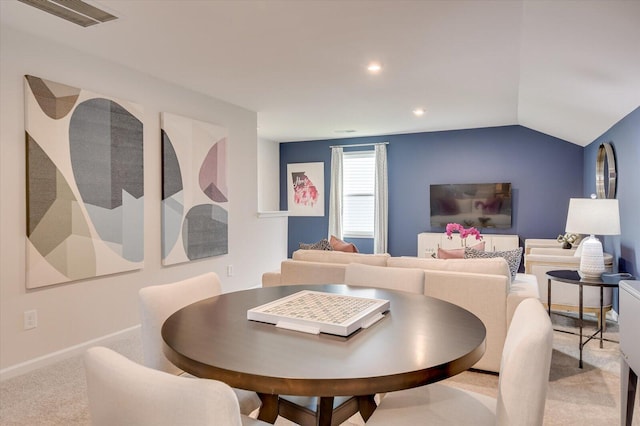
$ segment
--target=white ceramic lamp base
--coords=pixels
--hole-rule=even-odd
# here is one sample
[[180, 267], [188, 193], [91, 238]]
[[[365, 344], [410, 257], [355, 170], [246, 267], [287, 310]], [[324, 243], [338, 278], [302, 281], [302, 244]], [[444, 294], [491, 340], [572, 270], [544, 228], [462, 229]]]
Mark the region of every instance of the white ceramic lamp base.
[[599, 278], [605, 270], [602, 245], [602, 244], [593, 234], [582, 243], [582, 249], [579, 274], [584, 278]]

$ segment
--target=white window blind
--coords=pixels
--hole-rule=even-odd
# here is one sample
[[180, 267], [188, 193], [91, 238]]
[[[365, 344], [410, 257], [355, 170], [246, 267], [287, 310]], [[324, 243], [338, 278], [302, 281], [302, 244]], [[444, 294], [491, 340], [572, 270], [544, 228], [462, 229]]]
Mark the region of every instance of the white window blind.
[[344, 237], [361, 238], [374, 238], [374, 211], [375, 157], [375, 151], [360, 151], [358, 152], [345, 152], [343, 158], [343, 233]]

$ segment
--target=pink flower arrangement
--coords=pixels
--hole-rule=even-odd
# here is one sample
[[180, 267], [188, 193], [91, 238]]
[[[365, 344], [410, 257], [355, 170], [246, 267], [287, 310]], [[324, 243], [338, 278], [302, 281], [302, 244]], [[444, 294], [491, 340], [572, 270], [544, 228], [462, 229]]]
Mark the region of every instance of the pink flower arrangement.
[[448, 238], [448, 239], [452, 239], [452, 233], [456, 232], [456, 231], [460, 233], [460, 238], [464, 240], [471, 235], [475, 236], [476, 240], [481, 240], [482, 238], [481, 234], [475, 227], [471, 227], [466, 229], [461, 225], [457, 223], [450, 223], [446, 225], [446, 230], [445, 232]]

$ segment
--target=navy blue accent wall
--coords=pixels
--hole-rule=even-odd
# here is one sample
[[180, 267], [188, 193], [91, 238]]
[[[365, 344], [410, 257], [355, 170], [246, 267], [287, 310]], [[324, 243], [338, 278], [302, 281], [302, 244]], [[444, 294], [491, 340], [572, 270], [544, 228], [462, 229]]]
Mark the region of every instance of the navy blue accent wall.
[[[582, 196], [583, 192], [584, 148], [518, 125], [501, 127], [357, 138], [280, 144], [280, 179], [281, 209], [287, 210], [286, 167], [288, 163], [311, 162], [325, 162], [325, 217], [289, 217], [288, 250], [290, 256], [300, 242], [314, 242], [326, 237], [328, 226], [328, 200], [330, 184], [330, 145], [370, 143], [387, 141], [389, 197], [389, 253], [394, 256], [417, 256], [417, 234], [421, 232], [444, 232], [444, 229], [431, 229], [429, 222], [429, 184], [512, 182], [513, 212], [512, 229], [483, 230], [484, 233], [518, 234], [522, 241], [527, 238], [554, 238], [564, 231], [569, 198]], [[372, 246], [361, 241], [355, 243], [362, 252], [372, 252]]]
[[617, 197], [619, 201], [621, 228], [621, 236], [604, 236], [604, 250], [618, 259], [618, 271], [623, 272], [628, 272], [637, 277], [640, 275], [640, 134], [640, 106], [629, 114], [601, 136], [585, 148], [584, 181], [584, 197], [588, 196], [596, 191], [595, 176], [597, 151], [601, 143], [610, 142], [613, 146], [616, 159], [617, 173]]
[[[280, 210], [287, 210], [287, 164], [293, 163], [324, 162], [324, 209], [325, 213], [323, 217], [293, 216], [288, 217], [288, 256], [291, 257], [293, 251], [297, 249], [300, 243], [313, 243], [327, 237], [331, 164], [331, 145], [350, 144], [353, 139], [305, 142], [285, 143], [280, 143]], [[373, 239], [354, 238], [344, 240], [354, 243], [361, 253], [373, 253]], [[353, 150], [358, 148], [344, 148], [345, 151]], [[372, 149], [371, 146], [365, 149]]]

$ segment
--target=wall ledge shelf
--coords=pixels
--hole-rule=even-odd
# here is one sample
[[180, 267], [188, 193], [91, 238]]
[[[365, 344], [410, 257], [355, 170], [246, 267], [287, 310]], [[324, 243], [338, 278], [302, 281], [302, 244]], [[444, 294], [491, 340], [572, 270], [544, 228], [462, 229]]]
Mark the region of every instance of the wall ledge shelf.
[[281, 217], [285, 217], [289, 216], [289, 211], [259, 211], [258, 213], [257, 211], [258, 218], [262, 218]]

